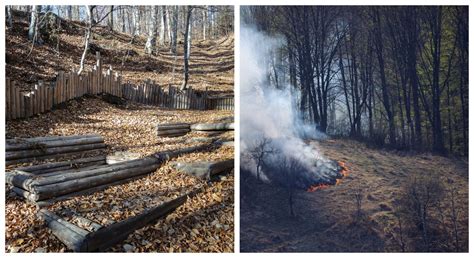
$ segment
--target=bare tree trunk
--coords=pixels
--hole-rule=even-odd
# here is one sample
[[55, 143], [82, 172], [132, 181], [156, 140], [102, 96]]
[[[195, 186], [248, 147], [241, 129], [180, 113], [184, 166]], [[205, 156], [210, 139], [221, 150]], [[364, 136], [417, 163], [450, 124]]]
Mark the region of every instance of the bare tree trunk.
[[41, 5], [35, 5], [32, 7], [31, 14], [31, 18], [29, 26], [28, 35], [28, 39], [31, 41], [33, 41], [35, 37], [37, 30], [37, 28], [38, 16], [41, 11]]
[[205, 9], [203, 11], [203, 22], [202, 20], [203, 28], [203, 40], [206, 40], [206, 33], [208, 16], [207, 11], [208, 13], [207, 6], [205, 6]]
[[84, 64], [88, 51], [91, 34], [92, 27], [94, 22], [93, 15], [93, 9], [96, 7], [93, 5], [87, 5], [86, 8], [88, 16], [88, 25], [87, 25], [85, 38], [84, 49], [81, 59], [80, 64], [80, 68], [78, 72], [79, 76], [81, 74], [84, 69]]
[[166, 6], [162, 6], [162, 12], [160, 18], [161, 18], [160, 31], [159, 40], [160, 46], [164, 46], [165, 45], [166, 37], [166, 30], [168, 26], [167, 27]]
[[166, 23], [167, 27], [166, 31], [169, 44], [171, 44], [171, 36], [172, 38], [171, 29], [171, 21], [170, 14], [171, 16], [170, 10], [171, 6], [166, 6], [164, 10], [165, 10], [166, 16]]
[[127, 17], [128, 31], [129, 33], [134, 35], [134, 31], [133, 29], [131, 19], [132, 21], [133, 19], [133, 13], [132, 15], [132, 19], [130, 17], [130, 12], [131, 12], [130, 8], [128, 8], [127, 13]]
[[213, 11], [211, 11], [211, 37], [209, 38], [213, 39], [215, 35], [215, 12]]
[[149, 35], [146, 44], [145, 49], [147, 54], [153, 55], [156, 51], [156, 47], [157, 29], [156, 31], [157, 26], [158, 10], [158, 6], [155, 5], [150, 8], [152, 8], [152, 12], [151, 19], [152, 19], [150, 28], [149, 29]]
[[7, 5], [6, 8], [6, 13], [8, 17], [8, 27], [11, 28], [12, 28], [13, 24], [12, 26], [12, 20], [11, 5]]
[[123, 7], [123, 5], [120, 11], [122, 26], [121, 27], [121, 32], [124, 33], [126, 32], [126, 24], [125, 15], [125, 11]]
[[171, 52], [175, 54], [177, 53], [177, 45], [178, 27], [178, 19], [179, 9], [176, 5], [173, 9], [174, 9], [172, 21], [173, 25], [172, 26], [172, 31], [171, 48]]
[[114, 7], [112, 4], [109, 8], [109, 11], [108, 24], [109, 29], [112, 31], [114, 30], [114, 18], [113, 13]]
[[80, 19], [80, 7], [79, 5], [75, 5], [74, 8], [74, 15], [75, 19], [79, 21]]
[[133, 13], [133, 17], [134, 31], [133, 35], [135, 36], [139, 36], [140, 34], [140, 19], [139, 10], [138, 6], [134, 6]]
[[66, 8], [67, 16], [68, 20], [70, 20], [71, 22], [72, 18], [72, 5], [68, 5]]
[[191, 35], [191, 19], [193, 7], [189, 6], [188, 5], [187, 10], [184, 39], [184, 81], [181, 87], [181, 90], [185, 90], [187, 87], [189, 76], [189, 59], [190, 55]]

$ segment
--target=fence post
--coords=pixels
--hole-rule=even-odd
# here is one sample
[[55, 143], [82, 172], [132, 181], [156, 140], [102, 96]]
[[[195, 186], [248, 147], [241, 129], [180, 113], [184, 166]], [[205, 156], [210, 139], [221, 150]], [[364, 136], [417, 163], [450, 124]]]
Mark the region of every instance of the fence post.
[[37, 107], [37, 113], [43, 113], [44, 111], [44, 102], [43, 104], [44, 99], [43, 92], [43, 88], [44, 82], [41, 80], [38, 81], [38, 85], [37, 94], [38, 94], [37, 99], [38, 104]]

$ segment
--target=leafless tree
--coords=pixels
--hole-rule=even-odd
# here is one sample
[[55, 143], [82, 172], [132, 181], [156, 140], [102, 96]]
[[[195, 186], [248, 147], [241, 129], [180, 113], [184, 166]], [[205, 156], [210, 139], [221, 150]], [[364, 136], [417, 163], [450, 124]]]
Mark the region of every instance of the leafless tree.
[[192, 22], [191, 22], [193, 10], [195, 8], [192, 6], [187, 6], [186, 9], [186, 20], [185, 25], [184, 42], [183, 46], [184, 52], [184, 67], [183, 71], [184, 79], [183, 83], [181, 87], [181, 91], [187, 89], [188, 82], [189, 78], [189, 60], [190, 56], [191, 36], [191, 28]]
[[38, 23], [39, 19], [39, 15], [41, 11], [42, 6], [40, 5], [34, 5], [31, 10], [31, 16], [28, 33], [28, 39], [31, 41], [35, 41], [37, 38]]
[[6, 5], [6, 12], [8, 23], [8, 27], [11, 28], [12, 28], [13, 24], [12, 26], [12, 18], [11, 5]]
[[256, 165], [256, 173], [258, 181], [261, 182], [261, 173], [262, 167], [264, 164], [265, 160], [269, 155], [274, 154], [276, 153], [276, 149], [271, 146], [271, 139], [268, 138], [262, 135], [261, 137], [254, 142], [253, 146], [250, 147], [249, 154], [251, 158], [255, 161]]
[[432, 174], [428, 174], [430, 175], [414, 176], [406, 186], [404, 190], [402, 201], [402, 205], [405, 213], [409, 216], [420, 233], [425, 251], [430, 251], [431, 240], [429, 220], [431, 216], [431, 210], [442, 198], [444, 194], [444, 188], [440, 181], [439, 176]]
[[152, 6], [151, 9], [152, 7], [151, 25], [149, 29], [148, 37], [145, 48], [147, 54], [151, 55], [155, 53], [156, 52], [156, 48], [157, 28], [158, 8], [158, 6]]

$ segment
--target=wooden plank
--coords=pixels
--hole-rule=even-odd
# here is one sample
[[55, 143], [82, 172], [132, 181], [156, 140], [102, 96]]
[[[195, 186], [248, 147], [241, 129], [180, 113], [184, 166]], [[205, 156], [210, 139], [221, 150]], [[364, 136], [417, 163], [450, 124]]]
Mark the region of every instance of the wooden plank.
[[17, 103], [16, 105], [15, 89], [17, 88], [15, 82], [11, 82], [9, 92], [9, 96], [8, 96], [10, 103], [10, 107], [9, 114], [11, 119], [16, 119], [16, 109]]
[[139, 215], [127, 219], [102, 228], [97, 231], [90, 233], [87, 237], [87, 243], [88, 251], [94, 251], [98, 250], [103, 251], [125, 239], [131, 233], [136, 230], [145, 226], [151, 222], [163, 217], [172, 212], [177, 208], [186, 202], [187, 199], [193, 197], [202, 190], [200, 188], [196, 190], [182, 195], [177, 198], [145, 211]]
[[52, 110], [53, 105], [54, 89], [54, 84], [55, 86], [54, 82], [50, 82], [50, 86], [48, 88], [48, 111], [51, 110]]
[[17, 86], [15, 82], [12, 82], [12, 90], [14, 91], [13, 96], [14, 97], [13, 104], [14, 102], [13, 109], [13, 113], [14, 111], [13, 117], [16, 118], [20, 118], [21, 116], [21, 102], [20, 98], [21, 96], [20, 87]]
[[62, 103], [66, 102], [66, 92], [67, 88], [65, 75], [63, 71], [59, 72], [61, 76], [60, 75], [61, 85], [61, 93], [60, 102], [58, 103]]
[[33, 114], [33, 91], [29, 91], [27, 97], [28, 95], [27, 102], [28, 100], [27, 112], [27, 116], [25, 117], [31, 117]]
[[[56, 202], [69, 199], [77, 196], [88, 195], [105, 189], [112, 186], [117, 185], [123, 184], [148, 176], [148, 174], [142, 174], [144, 175], [140, 175], [128, 178], [122, 180], [118, 180], [110, 183], [94, 187], [64, 195], [59, 196], [49, 199], [36, 202], [35, 203], [37, 206], [42, 207], [48, 206], [53, 204]], [[29, 197], [30, 199], [33, 197]]]
[[45, 209], [41, 209], [38, 213], [37, 216], [42, 219], [47, 223], [48, 227], [56, 237], [57, 237], [70, 249], [77, 252], [80, 251], [87, 251], [87, 245], [85, 245], [86, 237], [89, 233], [89, 232], [71, 223], [66, 221], [55, 214]]
[[39, 108], [41, 113], [43, 113], [45, 112], [46, 94], [46, 90], [45, 92], [46, 87], [44, 83], [45, 82], [41, 80], [42, 81], [39, 81], [40, 100], [40, 106]]
[[6, 98], [6, 108], [5, 106], [6, 114], [6, 119], [9, 120], [11, 119], [11, 92], [10, 94], [11, 88], [11, 81], [8, 77], [6, 80], [6, 90], [5, 94]]
[[77, 80], [76, 82], [77, 77], [75, 72], [70, 72], [69, 75], [69, 93], [68, 100], [70, 100], [74, 98], [74, 89], [76, 86]]
[[37, 84], [35, 86], [35, 99], [34, 97], [35, 105], [35, 115], [40, 113], [41, 99], [41, 91], [39, 86], [41, 85]]
[[44, 88], [44, 110], [45, 112], [49, 111], [49, 93], [50, 83], [45, 83]]
[[92, 137], [76, 138], [64, 140], [65, 139], [47, 141], [29, 142], [27, 141], [15, 143], [14, 144], [8, 143], [5, 144], [5, 149], [8, 153], [10, 151], [27, 150], [40, 149], [42, 150], [46, 148], [58, 147], [67, 146], [79, 145], [97, 143], [103, 143], [104, 141], [103, 137], [97, 136], [99, 137]]
[[18, 93], [20, 106], [19, 114], [18, 118], [24, 118], [25, 116], [25, 109], [24, 96], [23, 92], [19, 90], [19, 95]]
[[106, 145], [103, 143], [92, 143], [90, 144], [78, 145], [68, 146], [54, 147], [42, 149], [25, 150], [15, 151], [10, 151], [5, 153], [5, 159], [8, 161], [15, 161], [13, 160], [32, 158], [50, 155], [55, 154], [60, 154], [74, 152], [86, 151], [90, 150], [105, 149]]
[[154, 164], [152, 165], [142, 166], [116, 171], [112, 173], [108, 173], [100, 175], [93, 176], [75, 179], [69, 181], [61, 182], [49, 185], [39, 186], [33, 186], [32, 196], [34, 201], [38, 201], [48, 199], [83, 190], [102, 185], [114, 182], [120, 180], [140, 175], [147, 174], [154, 172], [161, 164]]
[[31, 116], [35, 115], [36, 113], [36, 99], [37, 93], [36, 91], [37, 87], [37, 83], [36, 85], [35, 83], [34, 88], [31, 92]]
[[63, 168], [75, 168], [89, 166], [89, 164], [100, 162], [100, 164], [106, 164], [105, 159], [106, 161], [106, 156], [95, 156], [95, 157], [75, 159], [74, 160], [57, 162], [48, 163], [37, 165], [25, 167], [19, 167], [15, 169], [17, 170], [27, 172], [36, 175], [42, 174], [46, 173], [51, 172], [52, 169]]

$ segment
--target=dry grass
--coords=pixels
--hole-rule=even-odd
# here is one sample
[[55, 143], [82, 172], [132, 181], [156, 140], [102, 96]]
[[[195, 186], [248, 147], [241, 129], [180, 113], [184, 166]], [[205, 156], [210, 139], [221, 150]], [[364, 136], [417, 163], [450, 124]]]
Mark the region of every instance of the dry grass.
[[[390, 151], [371, 149], [360, 143], [348, 140], [328, 140], [318, 143], [323, 154], [329, 158], [345, 162], [351, 172], [340, 184], [314, 193], [300, 192], [296, 199], [295, 210], [297, 214], [297, 219], [290, 218], [285, 197], [281, 190], [268, 185], [255, 186], [251, 181], [249, 187], [255, 189], [261, 189], [258, 193], [258, 198], [241, 202], [241, 247], [243, 251], [280, 251], [371, 252], [377, 251], [396, 252], [401, 251], [397, 233], [398, 228], [395, 214], [396, 204], [412, 175], [431, 174], [435, 173], [440, 175], [440, 180], [444, 185], [448, 179], [453, 180], [457, 195], [457, 206], [459, 210], [460, 250], [467, 251], [468, 241], [468, 195], [467, 162], [428, 154], [398, 153]], [[361, 185], [363, 189], [363, 197], [361, 202], [362, 220], [357, 221], [357, 201], [354, 194]], [[416, 244], [420, 237], [413, 232], [407, 232], [412, 242], [408, 241], [407, 251], [421, 251]], [[441, 205], [445, 218], [444, 222], [449, 226], [449, 203], [446, 199]], [[453, 238], [449, 236], [449, 250], [453, 250]], [[447, 251], [446, 246], [437, 251]]]

